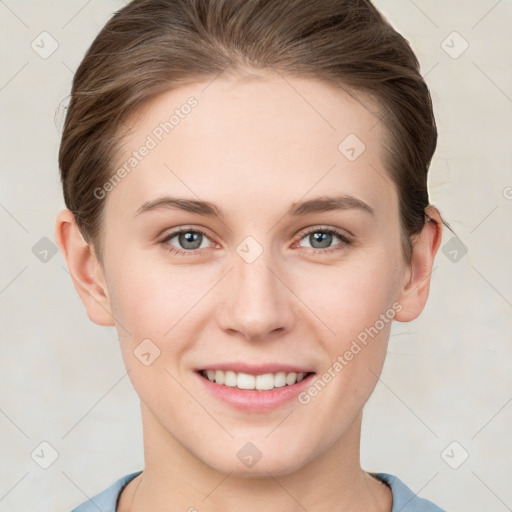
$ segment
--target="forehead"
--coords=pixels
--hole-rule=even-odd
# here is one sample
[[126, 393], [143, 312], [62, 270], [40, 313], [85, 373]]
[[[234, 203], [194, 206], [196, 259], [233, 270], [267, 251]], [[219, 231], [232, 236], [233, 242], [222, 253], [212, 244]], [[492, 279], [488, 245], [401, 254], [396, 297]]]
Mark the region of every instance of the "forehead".
[[107, 203], [116, 204], [124, 211], [133, 213], [143, 203], [165, 194], [178, 195], [226, 203], [234, 207], [263, 206], [267, 209], [281, 204], [288, 209], [291, 203], [309, 194], [315, 196], [328, 194], [334, 191], [354, 195], [382, 210], [395, 207], [394, 188], [383, 165], [383, 128], [375, 103], [362, 95], [355, 96], [343, 88], [336, 88], [315, 80], [287, 76], [266, 72], [258, 75], [214, 78], [207, 81], [188, 84], [164, 93], [153, 99], [129, 120], [130, 132], [124, 139], [117, 160], [116, 170], [124, 168], [123, 178], [107, 196]]

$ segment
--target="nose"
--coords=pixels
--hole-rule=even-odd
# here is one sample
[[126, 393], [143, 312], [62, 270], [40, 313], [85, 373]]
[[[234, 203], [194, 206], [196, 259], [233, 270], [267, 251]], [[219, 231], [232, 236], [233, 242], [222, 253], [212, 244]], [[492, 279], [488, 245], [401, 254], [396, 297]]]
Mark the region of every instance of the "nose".
[[285, 269], [277, 266], [269, 251], [264, 251], [255, 261], [249, 262], [235, 253], [232, 261], [234, 266], [223, 281], [224, 298], [218, 312], [220, 326], [231, 334], [236, 334], [251, 341], [269, 340], [290, 331], [295, 320], [294, 305], [296, 299], [287, 282]]

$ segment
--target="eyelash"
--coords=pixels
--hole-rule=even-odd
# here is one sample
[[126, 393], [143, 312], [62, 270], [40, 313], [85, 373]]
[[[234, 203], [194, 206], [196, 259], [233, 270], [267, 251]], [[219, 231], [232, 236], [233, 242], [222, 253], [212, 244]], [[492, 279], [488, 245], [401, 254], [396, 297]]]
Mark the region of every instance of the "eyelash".
[[[352, 244], [352, 240], [340, 230], [333, 228], [328, 228], [316, 227], [300, 234], [299, 237], [299, 242], [308, 235], [319, 232], [337, 236], [343, 242], [332, 248], [323, 249], [307, 248], [304, 249], [310, 249], [306, 252], [320, 255], [337, 252], [343, 249], [337, 246], [348, 246]], [[198, 228], [180, 228], [167, 236], [159, 242], [163, 245], [165, 250], [173, 254], [188, 256], [193, 256], [198, 254], [196, 253], [202, 249], [185, 250], [177, 248], [167, 243], [171, 239], [180, 234], [189, 232], [194, 233], [198, 233], [209, 239], [211, 238], [206, 232]]]

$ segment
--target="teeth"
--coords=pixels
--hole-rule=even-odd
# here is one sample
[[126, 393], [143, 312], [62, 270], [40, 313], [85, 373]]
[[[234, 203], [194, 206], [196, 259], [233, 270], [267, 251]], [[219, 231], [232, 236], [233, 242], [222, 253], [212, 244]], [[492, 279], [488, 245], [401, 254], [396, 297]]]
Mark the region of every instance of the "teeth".
[[255, 390], [263, 391], [294, 384], [303, 380], [305, 376], [304, 372], [297, 373], [293, 372], [287, 373], [285, 372], [269, 373], [257, 376], [240, 372], [216, 370], [208, 370], [201, 373], [211, 381], [221, 385], [225, 385], [229, 387], [235, 387], [246, 390]]
[[275, 374], [274, 375], [274, 387], [282, 387], [286, 385], [286, 376], [285, 372], [279, 372]]
[[255, 387], [252, 389], [265, 390], [270, 390], [274, 388], [274, 375], [270, 373], [268, 374], [258, 375], [255, 380]]
[[227, 386], [232, 387], [236, 387], [237, 385], [237, 375], [235, 372], [231, 371], [226, 371], [224, 374], [224, 385]]
[[286, 375], [286, 383], [287, 385], [291, 385], [297, 382], [297, 373], [293, 372]]
[[247, 374], [241, 373], [239, 373], [237, 377], [237, 387], [241, 389], [249, 389], [247, 390], [255, 389], [256, 383], [257, 378], [255, 376]]
[[225, 380], [224, 372], [222, 371], [219, 370], [215, 371], [215, 382], [219, 384], [224, 384]]

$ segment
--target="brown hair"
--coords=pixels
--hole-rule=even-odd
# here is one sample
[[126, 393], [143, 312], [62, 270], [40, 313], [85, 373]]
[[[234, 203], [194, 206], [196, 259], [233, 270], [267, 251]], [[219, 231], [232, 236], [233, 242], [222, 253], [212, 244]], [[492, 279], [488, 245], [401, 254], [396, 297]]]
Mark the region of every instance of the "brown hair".
[[248, 70], [270, 68], [289, 75], [313, 78], [346, 90], [352, 94], [362, 93], [376, 101], [386, 130], [385, 156], [386, 167], [398, 192], [404, 257], [410, 263], [412, 247], [411, 237], [421, 231], [427, 218], [425, 209], [428, 205], [427, 173], [437, 142], [437, 130], [429, 91], [420, 73], [418, 61], [409, 44], [367, 0], [135, 0], [114, 14], [92, 43], [75, 74], [60, 147], [59, 160], [65, 203], [73, 213], [84, 239], [91, 244], [101, 261], [100, 229], [102, 224], [103, 202], [93, 193], [113, 174], [116, 155], [125, 132], [123, 124], [146, 102], [161, 93], [183, 83], [197, 81], [226, 72], [242, 74]]

